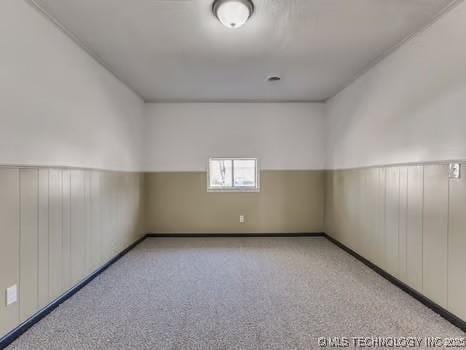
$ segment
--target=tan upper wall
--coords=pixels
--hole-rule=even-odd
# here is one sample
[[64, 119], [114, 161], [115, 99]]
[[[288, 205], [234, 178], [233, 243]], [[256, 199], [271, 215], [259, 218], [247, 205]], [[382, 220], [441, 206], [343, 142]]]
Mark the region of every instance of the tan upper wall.
[[[324, 176], [322, 171], [261, 171], [261, 189], [259, 193], [217, 193], [207, 192], [206, 172], [190, 172], [146, 173], [145, 177], [146, 191], [146, 231], [154, 233], [281, 233], [322, 232], [323, 228]], [[239, 223], [239, 215], [244, 215], [246, 220], [244, 224]]]

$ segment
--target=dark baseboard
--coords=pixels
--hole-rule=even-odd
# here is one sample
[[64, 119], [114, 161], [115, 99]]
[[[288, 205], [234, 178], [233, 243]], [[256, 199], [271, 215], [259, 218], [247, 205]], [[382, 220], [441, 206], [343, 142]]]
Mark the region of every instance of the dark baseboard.
[[223, 238], [246, 237], [322, 237], [326, 235], [320, 231], [315, 233], [219, 233], [208, 234], [204, 233], [177, 233], [173, 234], [161, 233], [150, 233], [146, 234], [146, 237], [153, 238]]
[[145, 239], [147, 236], [145, 235], [126, 248], [104, 265], [55, 300], [36, 313], [27, 320], [5, 335], [4, 337], [0, 338], [0, 350], [7, 347], [35, 324], [50, 313], [65, 301], [71, 297], [109, 267], [126, 254]]
[[360, 261], [371, 269], [414, 298], [460, 329], [464, 332], [466, 332], [466, 322], [457, 316], [453, 314], [436, 303], [412, 288], [392, 275], [387, 272], [363, 257], [345, 245], [324, 233], [325, 237], [334, 244]]

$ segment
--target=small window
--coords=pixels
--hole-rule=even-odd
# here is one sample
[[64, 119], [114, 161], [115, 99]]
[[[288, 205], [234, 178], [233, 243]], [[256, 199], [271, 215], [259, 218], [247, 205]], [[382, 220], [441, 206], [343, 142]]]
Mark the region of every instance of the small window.
[[208, 181], [208, 191], [258, 191], [259, 187], [258, 178], [257, 159], [251, 158], [209, 158]]

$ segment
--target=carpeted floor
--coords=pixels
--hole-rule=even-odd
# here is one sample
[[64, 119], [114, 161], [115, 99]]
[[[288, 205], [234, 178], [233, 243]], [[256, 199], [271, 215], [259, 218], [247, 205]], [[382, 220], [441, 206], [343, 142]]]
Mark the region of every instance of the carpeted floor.
[[318, 337], [386, 336], [452, 337], [464, 336], [464, 333], [378, 275], [324, 238], [153, 238], [147, 239], [16, 341], [8, 349], [16, 349], [210, 349], [304, 349], [319, 348]]

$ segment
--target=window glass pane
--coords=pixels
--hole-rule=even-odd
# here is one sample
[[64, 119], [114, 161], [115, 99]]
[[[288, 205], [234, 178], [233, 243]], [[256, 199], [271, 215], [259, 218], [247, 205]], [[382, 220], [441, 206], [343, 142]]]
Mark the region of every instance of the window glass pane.
[[252, 160], [234, 160], [234, 187], [256, 187], [256, 161], [251, 159]]
[[228, 187], [232, 187], [232, 160], [220, 160], [212, 159], [209, 164], [210, 170], [209, 175], [210, 173], [210, 180], [209, 178], [211, 188]]

